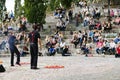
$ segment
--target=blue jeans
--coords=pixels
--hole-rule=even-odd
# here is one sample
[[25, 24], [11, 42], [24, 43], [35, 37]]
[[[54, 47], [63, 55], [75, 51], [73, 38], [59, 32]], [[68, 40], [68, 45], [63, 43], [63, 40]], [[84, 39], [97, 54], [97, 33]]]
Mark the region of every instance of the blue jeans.
[[84, 27], [88, 26], [88, 22], [89, 23], [87, 20], [84, 20], [83, 25], [84, 23]]
[[96, 51], [97, 54], [103, 53], [103, 48], [99, 49], [101, 48], [97, 48]]

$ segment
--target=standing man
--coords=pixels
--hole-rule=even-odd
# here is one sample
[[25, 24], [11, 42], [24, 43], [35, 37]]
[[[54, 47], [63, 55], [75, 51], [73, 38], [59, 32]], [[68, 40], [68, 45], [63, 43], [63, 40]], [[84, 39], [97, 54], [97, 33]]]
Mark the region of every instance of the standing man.
[[16, 53], [17, 57], [17, 59], [16, 64], [20, 66], [20, 53], [17, 48], [15, 42], [16, 42], [16, 38], [13, 31], [11, 31], [10, 34], [8, 41], [9, 45], [9, 47], [11, 55], [11, 66], [14, 66], [14, 53]]
[[33, 25], [33, 31], [29, 33], [28, 37], [28, 41], [27, 42], [29, 41], [30, 42], [30, 46], [31, 60], [31, 69], [40, 69], [38, 68], [37, 68], [38, 54], [38, 42], [40, 46], [41, 49], [41, 41], [40, 37], [41, 39], [40, 35], [37, 30], [37, 25]]

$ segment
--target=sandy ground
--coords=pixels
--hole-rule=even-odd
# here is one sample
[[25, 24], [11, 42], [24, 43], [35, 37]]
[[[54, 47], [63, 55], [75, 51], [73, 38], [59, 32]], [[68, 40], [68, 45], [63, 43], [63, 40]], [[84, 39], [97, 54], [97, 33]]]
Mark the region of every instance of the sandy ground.
[[[3, 61], [4, 62], [3, 64], [4, 68], [5, 66], [6, 72], [2, 73], [0, 73], [0, 80], [119, 80], [120, 78], [119, 74], [120, 68], [120, 59], [118, 58], [114, 58], [114, 56], [109, 56], [101, 57], [103, 56], [95, 57], [86, 57], [82, 55], [76, 55], [67, 57], [57, 56], [47, 56], [39, 57], [38, 64], [39, 70], [31, 70], [30, 68], [30, 64], [24, 64], [21, 66], [19, 66], [15, 65], [15, 67], [11, 67], [9, 63], [10, 59], [11, 58], [7, 57], [1, 58]], [[56, 69], [49, 69], [44, 67], [48, 65], [59, 65], [64, 66], [64, 68]], [[21, 60], [22, 63], [29, 63], [30, 59], [30, 57], [22, 57]]]

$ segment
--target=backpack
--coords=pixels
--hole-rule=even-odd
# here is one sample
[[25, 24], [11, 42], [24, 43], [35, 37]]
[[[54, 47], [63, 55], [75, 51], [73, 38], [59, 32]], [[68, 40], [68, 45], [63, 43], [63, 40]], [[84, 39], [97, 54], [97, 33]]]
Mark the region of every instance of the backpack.
[[2, 64], [0, 64], [0, 72], [5, 72], [6, 71]]

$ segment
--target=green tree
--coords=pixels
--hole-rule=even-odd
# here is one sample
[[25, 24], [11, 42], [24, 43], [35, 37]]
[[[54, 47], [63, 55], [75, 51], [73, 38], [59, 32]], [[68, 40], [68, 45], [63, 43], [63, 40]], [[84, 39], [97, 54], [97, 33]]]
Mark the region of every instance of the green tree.
[[50, 5], [49, 3], [50, 8], [52, 11], [59, 7], [63, 6], [64, 8], [69, 9], [71, 7], [71, 3], [74, 2], [78, 1], [76, 0], [50, 0]]
[[39, 23], [45, 23], [46, 14], [46, 10], [47, 6], [46, 4], [47, 0], [25, 0], [25, 6], [24, 4], [25, 8], [24, 6], [25, 10], [25, 14], [27, 18], [30, 23], [36, 23], [34, 22]]
[[2, 20], [4, 11], [6, 11], [6, 7], [5, 4], [6, 0], [0, 0], [0, 20]]
[[50, 0], [50, 2], [49, 6], [52, 11], [59, 7], [60, 7], [60, 0]]
[[71, 7], [71, 3], [75, 0], [61, 0], [61, 3], [64, 8], [69, 9]]
[[21, 0], [15, 0], [15, 5], [14, 10], [15, 16], [16, 18], [21, 15], [20, 9], [21, 11], [20, 7], [21, 9]]

